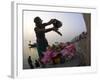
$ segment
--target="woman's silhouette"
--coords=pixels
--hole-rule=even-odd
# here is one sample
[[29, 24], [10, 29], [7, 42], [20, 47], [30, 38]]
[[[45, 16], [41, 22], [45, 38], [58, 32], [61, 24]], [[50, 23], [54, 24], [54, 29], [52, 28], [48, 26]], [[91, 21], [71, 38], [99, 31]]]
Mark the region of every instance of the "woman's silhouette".
[[40, 59], [43, 55], [42, 53], [45, 52], [48, 45], [48, 42], [45, 36], [45, 33], [52, 31], [56, 31], [59, 29], [54, 27], [46, 29], [45, 30], [45, 26], [47, 26], [53, 23], [54, 21], [54, 19], [52, 19], [48, 22], [46, 23], [42, 23], [42, 21], [40, 17], [36, 17], [34, 18], [35, 26], [37, 27], [34, 28], [36, 35], [37, 41], [36, 39], [37, 43], [37, 48], [39, 56]]

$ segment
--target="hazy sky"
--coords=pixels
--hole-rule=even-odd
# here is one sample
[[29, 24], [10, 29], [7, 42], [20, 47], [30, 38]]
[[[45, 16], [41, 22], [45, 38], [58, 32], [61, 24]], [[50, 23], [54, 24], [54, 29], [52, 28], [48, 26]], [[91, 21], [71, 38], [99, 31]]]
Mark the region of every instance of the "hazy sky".
[[[55, 18], [59, 20], [63, 23], [63, 25], [59, 30], [62, 34], [64, 36], [61, 36], [54, 32], [53, 31], [46, 33], [46, 37], [49, 43], [50, 44], [56, 42], [66, 42], [71, 40], [76, 36], [80, 34], [81, 32], [86, 31], [86, 27], [83, 17], [81, 13], [73, 13], [65, 12], [67, 13], [63, 12], [46, 12], [40, 11], [42, 12], [38, 11], [24, 11], [24, 16], [23, 14], [24, 18], [24, 24], [23, 22], [24, 26], [23, 25], [24, 33], [24, 41], [28, 42], [30, 39], [33, 43], [36, 42], [36, 38], [34, 30], [35, 26], [34, 22], [33, 21], [36, 16], [38, 16], [44, 21], [42, 22], [47, 22], [51, 19], [54, 19]], [[53, 25], [48, 25], [50, 26], [46, 26], [48, 27], [46, 28], [53, 27]]]

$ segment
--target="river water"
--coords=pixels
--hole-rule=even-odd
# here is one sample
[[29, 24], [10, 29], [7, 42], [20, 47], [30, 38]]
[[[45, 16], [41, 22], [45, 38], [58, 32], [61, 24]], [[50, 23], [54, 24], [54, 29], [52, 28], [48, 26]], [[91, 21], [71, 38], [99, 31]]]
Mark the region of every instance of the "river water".
[[34, 65], [35, 60], [39, 59], [38, 58], [38, 55], [37, 48], [29, 48], [28, 43], [25, 42], [23, 49], [23, 69], [29, 69], [30, 68], [28, 64], [28, 58], [30, 55], [33, 63]]

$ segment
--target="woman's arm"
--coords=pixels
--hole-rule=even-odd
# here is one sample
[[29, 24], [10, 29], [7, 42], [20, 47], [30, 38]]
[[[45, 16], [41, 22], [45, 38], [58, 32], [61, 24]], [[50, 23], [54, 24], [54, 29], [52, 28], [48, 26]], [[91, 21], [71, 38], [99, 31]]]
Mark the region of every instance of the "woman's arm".
[[45, 23], [42, 24], [45, 26], [47, 26], [53, 23], [54, 21], [54, 19], [51, 19], [49, 22]]
[[43, 33], [49, 32], [53, 30], [53, 28], [49, 28], [47, 29], [43, 28], [43, 29], [36, 28], [34, 29], [37, 33], [41, 32], [45, 32]]
[[49, 32], [53, 30], [53, 31], [57, 31], [59, 29], [53, 27], [53, 28], [44, 29], [46, 28], [41, 29], [37, 28], [34, 29], [37, 33], [42, 32], [47, 33], [45, 32]]

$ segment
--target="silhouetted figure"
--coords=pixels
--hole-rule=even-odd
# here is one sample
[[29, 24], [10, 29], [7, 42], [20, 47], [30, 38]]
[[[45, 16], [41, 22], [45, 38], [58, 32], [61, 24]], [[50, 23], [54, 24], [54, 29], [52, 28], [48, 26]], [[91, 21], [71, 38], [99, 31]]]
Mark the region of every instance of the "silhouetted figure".
[[35, 60], [35, 65], [36, 67], [40, 67], [40, 65], [39, 61]]
[[31, 56], [29, 56], [28, 59], [28, 63], [31, 69], [35, 68], [34, 67], [32, 63]]
[[42, 19], [41, 21], [40, 17], [35, 17], [34, 22], [35, 22], [35, 26], [37, 27], [34, 28], [36, 35], [37, 41], [36, 39], [37, 43], [37, 48], [40, 60], [43, 55], [42, 52], [45, 52], [48, 45], [48, 42], [45, 36], [45, 33], [52, 31], [56, 31], [59, 29], [54, 27], [46, 29], [45, 30], [45, 26], [47, 26], [53, 23], [54, 21], [54, 19], [52, 19], [48, 22], [46, 23], [42, 23]]

